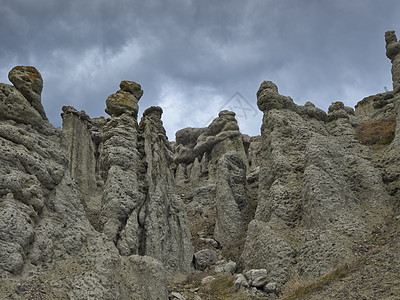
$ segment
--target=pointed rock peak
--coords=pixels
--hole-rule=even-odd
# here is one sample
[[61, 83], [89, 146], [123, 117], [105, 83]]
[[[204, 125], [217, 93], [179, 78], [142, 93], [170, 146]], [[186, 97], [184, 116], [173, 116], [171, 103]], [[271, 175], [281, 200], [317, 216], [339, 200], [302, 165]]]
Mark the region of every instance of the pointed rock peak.
[[161, 118], [163, 111], [161, 107], [157, 106], [152, 106], [148, 108], [143, 112], [143, 117], [148, 116], [153, 116], [159, 119], [161, 119]]
[[264, 81], [260, 86], [259, 90], [257, 92], [257, 97], [258, 97], [260, 93], [264, 90], [270, 90], [274, 92], [278, 93], [278, 88], [276, 84], [275, 84], [271, 81]]
[[41, 94], [43, 87], [43, 80], [41, 75], [35, 67], [31, 66], [16, 66], [9, 72], [8, 77], [10, 81], [22, 94], [40, 114], [42, 118], [47, 119], [44, 109], [41, 103]]
[[272, 109], [290, 109], [296, 111], [297, 107], [291, 98], [286, 96], [280, 95], [278, 91], [278, 87], [271, 81], [264, 81], [260, 86], [259, 90], [257, 92], [257, 102], [258, 108], [262, 111], [268, 111]]
[[385, 33], [386, 51], [386, 55], [392, 62], [397, 55], [400, 51], [400, 43], [397, 39], [395, 32], [396, 31], [388, 31]]
[[131, 94], [137, 98], [138, 100], [139, 101], [143, 94], [143, 90], [141, 89], [141, 85], [135, 82], [131, 81], [121, 81], [120, 85], [120, 89], [125, 92], [127, 92]]
[[232, 116], [230, 117], [235, 117], [236, 113], [232, 111], [224, 110], [220, 112], [219, 113], [219, 117], [227, 117]]
[[395, 31], [391, 30], [393, 31], [389, 31], [385, 32], [385, 40], [387, 44], [393, 43], [397, 42], [397, 38], [396, 36]]
[[115, 93], [111, 95], [107, 98], [106, 103], [107, 108], [105, 110], [106, 113], [112, 116], [118, 116], [124, 113], [132, 114], [136, 119], [138, 111], [138, 104], [137, 104], [139, 100], [143, 94], [143, 92], [140, 85], [135, 82], [131, 81], [122, 81], [120, 84], [120, 89]]

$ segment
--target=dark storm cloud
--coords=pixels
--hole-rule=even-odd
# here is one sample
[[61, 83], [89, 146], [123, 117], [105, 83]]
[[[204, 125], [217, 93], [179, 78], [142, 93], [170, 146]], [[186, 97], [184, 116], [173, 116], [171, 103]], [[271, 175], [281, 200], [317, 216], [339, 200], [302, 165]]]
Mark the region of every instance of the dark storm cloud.
[[[331, 101], [342, 100], [351, 107], [365, 96], [383, 91], [385, 86], [391, 89], [390, 62], [385, 58], [384, 31], [399, 28], [400, 2], [393, 0], [374, 1], [370, 0], [338, 1], [319, 0], [241, 1], [192, 1], [188, 0], [162, 1], [138, 1], [78, 0], [74, 1], [26, 0], [0, 0], [0, 81], [5, 82], [8, 71], [16, 64], [36, 66], [44, 78], [43, 102], [50, 120], [57, 126], [61, 125], [59, 115], [62, 105], [73, 105], [78, 109], [85, 109], [92, 117], [104, 114], [104, 103], [107, 96], [117, 90], [120, 80], [134, 80], [140, 83], [145, 91], [140, 103], [141, 111], [151, 105], [162, 105], [164, 109], [164, 122], [171, 140], [175, 130], [188, 126], [202, 126], [212, 116], [216, 116], [218, 111], [231, 96], [238, 92], [255, 108], [255, 94], [262, 80], [271, 80], [277, 83], [281, 93], [290, 96], [299, 104], [310, 100], [325, 110]], [[242, 130], [254, 135], [259, 132], [261, 113], [256, 116], [238, 119]]]

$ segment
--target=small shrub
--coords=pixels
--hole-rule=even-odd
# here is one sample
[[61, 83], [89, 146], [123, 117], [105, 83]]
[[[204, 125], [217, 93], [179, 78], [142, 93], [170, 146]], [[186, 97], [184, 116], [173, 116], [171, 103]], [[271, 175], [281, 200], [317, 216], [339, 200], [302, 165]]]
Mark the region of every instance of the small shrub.
[[394, 119], [389, 120], [376, 120], [359, 124], [356, 130], [356, 134], [357, 138], [362, 144], [369, 145], [379, 144], [383, 145], [390, 144], [395, 137], [395, 133], [396, 123]]

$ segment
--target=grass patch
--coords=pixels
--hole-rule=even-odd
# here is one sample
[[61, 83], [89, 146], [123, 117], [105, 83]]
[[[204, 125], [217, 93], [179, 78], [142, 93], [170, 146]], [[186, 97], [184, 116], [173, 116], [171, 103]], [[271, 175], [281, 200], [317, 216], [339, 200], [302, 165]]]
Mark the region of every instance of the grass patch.
[[368, 122], [361, 123], [357, 126], [356, 131], [356, 136], [360, 143], [367, 145], [372, 145], [377, 144], [386, 145], [391, 143], [395, 136], [396, 121], [393, 119], [389, 120], [376, 120]]
[[365, 263], [369, 256], [373, 255], [380, 251], [378, 247], [374, 247], [367, 253], [359, 258], [350, 260], [339, 266], [323, 276], [312, 281], [307, 282], [298, 277], [298, 276], [288, 282], [286, 288], [290, 291], [288, 295], [282, 297], [281, 300], [287, 300], [296, 299], [313, 293], [321, 289], [325, 286], [332, 282], [345, 277], [355, 270], [359, 266], [365, 264]]

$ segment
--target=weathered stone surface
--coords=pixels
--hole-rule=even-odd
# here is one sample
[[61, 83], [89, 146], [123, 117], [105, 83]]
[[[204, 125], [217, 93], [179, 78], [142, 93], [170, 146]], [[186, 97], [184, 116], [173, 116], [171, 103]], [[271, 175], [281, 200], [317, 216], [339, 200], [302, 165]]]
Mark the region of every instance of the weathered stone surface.
[[268, 272], [264, 269], [253, 269], [248, 271], [247, 271], [245, 275], [251, 287], [252, 286], [258, 288], [260, 288], [267, 284], [268, 280]]
[[90, 117], [83, 111], [79, 112], [71, 106], [64, 106], [62, 109], [63, 129], [67, 142], [67, 149], [69, 165], [69, 171], [71, 175], [77, 182], [85, 202], [85, 209], [89, 220], [94, 227], [99, 229], [98, 221], [100, 213], [102, 192], [100, 187], [102, 184], [97, 176], [99, 164], [97, 159], [99, 155], [99, 142], [94, 139], [91, 133], [93, 127]]
[[359, 122], [363, 122], [375, 120], [388, 120], [395, 119], [394, 98], [393, 92], [389, 92], [385, 93], [382, 93], [366, 97], [356, 104], [355, 109], [355, 115]]
[[170, 170], [170, 166], [173, 161], [173, 155], [161, 119], [162, 109], [159, 107], [150, 107], [143, 114], [140, 126], [140, 131], [144, 142], [143, 147], [145, 155], [145, 163], [147, 167], [145, 175], [145, 181], [148, 189], [147, 192], [146, 201], [141, 205], [139, 214], [140, 226], [144, 228], [143, 245], [143, 249], [145, 254], [156, 258], [165, 264], [167, 270], [174, 272], [190, 273], [193, 254], [191, 239], [184, 203], [177, 193], [173, 176]]
[[267, 292], [268, 293], [272, 293], [276, 292], [277, 288], [277, 283], [273, 282], [271, 282], [267, 283], [267, 284], [263, 286], [263, 291]]
[[[262, 160], [259, 179], [260, 193], [255, 219], [249, 225], [244, 249], [241, 260], [245, 269], [258, 268], [265, 268], [269, 275], [269, 279], [281, 286], [290, 275], [290, 270], [295, 267], [308, 280], [320, 276], [344, 261], [353, 258], [353, 245], [367, 236], [377, 224], [383, 221], [389, 208], [389, 196], [383, 184], [380, 173], [371, 162], [359, 156], [362, 150], [355, 138], [355, 127], [357, 123], [353, 110], [344, 106], [342, 102], [335, 102], [330, 107], [327, 119], [318, 114], [309, 114], [278, 94], [273, 84], [263, 82], [258, 93], [258, 105], [264, 112], [262, 131]], [[312, 108], [312, 104], [306, 104], [307, 109]]]
[[108, 97], [106, 101], [107, 108], [105, 109], [106, 113], [112, 116], [119, 116], [125, 113], [132, 115], [135, 119], [137, 117], [138, 109], [138, 102], [143, 93], [141, 89], [140, 85], [134, 82], [126, 81], [122, 81], [120, 85], [120, 90], [113, 94]]
[[400, 50], [400, 43], [397, 39], [395, 32], [396, 31], [388, 31], [385, 33], [386, 49], [386, 56], [391, 60], [392, 64], [392, 70], [391, 68], [393, 83], [393, 90], [395, 94], [399, 93], [400, 91], [400, 54], [399, 56]]
[[264, 111], [268, 111], [272, 109], [292, 109], [292, 110], [297, 108], [293, 101], [290, 97], [280, 95], [278, 92], [278, 88], [273, 82], [269, 81], [264, 81], [261, 85], [257, 93], [257, 104], [260, 110], [264, 112]]
[[207, 276], [203, 278], [201, 282], [202, 285], [207, 285], [211, 283], [217, 279], [213, 276]]
[[43, 122], [43, 118], [40, 114], [18, 90], [14, 87], [4, 83], [0, 83], [0, 118], [4, 120], [13, 120], [19, 123], [30, 124], [36, 127], [41, 126]]
[[29, 101], [35, 110], [37, 110], [43, 119], [47, 120], [47, 118], [43, 107], [41, 103], [41, 94], [43, 87], [43, 80], [40, 73], [34, 67], [30, 66], [17, 66], [10, 71], [8, 75], [10, 82], [12, 82], [16, 89], [20, 91], [25, 98]]
[[193, 252], [190, 240], [190, 234], [185, 209], [182, 201], [175, 190], [175, 183], [169, 167], [173, 160], [173, 156], [161, 120], [162, 109], [158, 107], [151, 107], [145, 111], [139, 129], [134, 115], [126, 114], [112, 117], [104, 126], [101, 159], [101, 165], [104, 172], [103, 176], [105, 180], [101, 220], [103, 225], [103, 231], [117, 246], [122, 255], [138, 254], [151, 256], [158, 259], [164, 264], [167, 271], [171, 273], [177, 272], [190, 273]]
[[199, 270], [204, 270], [213, 265], [217, 262], [217, 255], [216, 251], [208, 249], [204, 249], [199, 251], [194, 254], [194, 260], [195, 268]]
[[[162, 109], [158, 106], [145, 110], [141, 123], [137, 122], [137, 103], [143, 93], [138, 83], [121, 81], [120, 90], [107, 99], [107, 111], [112, 117], [93, 119], [71, 107], [63, 107], [63, 133], [49, 124], [40, 103], [42, 81], [39, 72], [28, 67], [17, 67], [8, 74], [14, 86], [0, 84], [0, 299], [168, 299], [166, 276], [192, 272], [193, 263], [197, 269], [224, 273], [205, 279], [203, 290], [214, 286], [211, 281], [239, 271], [234, 283], [238, 297], [276, 297], [297, 280], [312, 281], [347, 262], [368, 260], [368, 266], [354, 270], [343, 282], [363, 282], [349, 291], [338, 292], [338, 282], [332, 282], [327, 289], [336, 289], [332, 295], [322, 289], [314, 299], [350, 296], [358, 299], [365, 280], [373, 289], [375, 298], [391, 298], [397, 290], [397, 279], [393, 276], [398, 265], [398, 218], [391, 218], [391, 214], [398, 215], [400, 145], [399, 96], [399, 43], [393, 31], [386, 36], [387, 57], [391, 59], [394, 91], [367, 97], [358, 104], [355, 111], [339, 101], [332, 103], [327, 114], [308, 101], [304, 106], [295, 105], [291, 98], [279, 94], [276, 84], [263, 81], [257, 94], [257, 104], [264, 113], [261, 137], [251, 137], [241, 134], [233, 112], [222, 110], [207, 128], [186, 128], [176, 133], [176, 143], [169, 143], [161, 121]], [[397, 124], [395, 135], [387, 144], [368, 146], [358, 143], [360, 124], [389, 119]], [[198, 287], [170, 294], [177, 297], [202, 290]], [[193, 256], [192, 241], [198, 252]]]
[[249, 283], [248, 282], [243, 274], [237, 274], [236, 276], [235, 274], [234, 286], [236, 290], [240, 290], [238, 289], [242, 288], [246, 289], [250, 287]]
[[142, 96], [143, 94], [143, 90], [141, 89], [141, 85], [135, 82], [131, 81], [121, 81], [120, 85], [120, 89], [133, 95], [133, 96], [139, 100]]
[[223, 246], [229, 247], [230, 246], [244, 236], [246, 228], [246, 216], [243, 214], [248, 206], [246, 194], [246, 172], [247, 168], [246, 164], [241, 156], [234, 152], [228, 152], [218, 160], [217, 171], [216, 200], [216, 209], [217, 215], [214, 236], [217, 241]]
[[254, 220], [249, 224], [245, 247], [241, 259], [246, 269], [256, 269], [262, 267], [266, 269], [266, 274], [267, 280], [273, 280], [284, 284], [284, 280], [291, 268], [295, 254], [294, 250], [283, 237], [282, 237], [266, 223]]
[[[125, 249], [117, 240], [129, 241], [118, 227], [124, 222], [119, 218], [125, 212], [125, 217], [130, 217], [129, 205], [143, 199], [135, 196], [148, 192], [142, 189], [148, 184], [143, 175], [139, 180], [137, 174], [146, 173], [137, 141], [137, 122], [131, 113], [125, 113], [110, 120], [100, 119], [92, 120], [83, 112], [79, 112], [71, 107], [63, 107], [64, 134], [46, 121], [21, 93], [15, 88], [2, 83], [0, 105], [4, 105], [0, 122], [0, 299], [41, 299], [45, 298], [66, 299], [166, 299], [168, 295], [166, 284], [166, 266], [169, 272], [186, 272], [191, 269], [192, 254], [188, 226], [185, 227], [184, 210], [179, 208], [179, 201], [164, 202], [156, 209], [165, 213], [166, 222], [171, 221], [172, 227], [162, 228], [162, 232], [168, 232], [162, 242], [165, 246], [162, 263], [147, 256], [139, 256], [129, 251], [129, 257], [119, 255]], [[128, 220], [128, 227], [133, 237], [144, 232], [136, 229], [141, 218], [136, 214], [132, 223]], [[117, 226], [113, 228], [106, 223], [94, 224], [101, 214], [107, 215]], [[103, 204], [108, 204], [107, 200], [114, 201], [113, 205], [103, 205], [100, 212], [99, 203], [93, 204], [92, 197], [98, 196], [104, 195]], [[155, 168], [169, 170], [168, 165], [160, 165], [155, 158], [148, 155]], [[172, 154], [156, 153], [166, 160], [172, 160]], [[96, 231], [92, 225], [98, 230], [105, 228], [108, 235]], [[156, 230], [149, 228], [148, 232], [154, 236]], [[161, 129], [157, 131], [150, 129], [157, 137]], [[148, 236], [148, 240], [159, 238], [161, 234], [156, 237]], [[166, 143], [166, 137], [160, 137], [161, 142]], [[169, 191], [163, 190], [160, 195], [164, 196]], [[177, 213], [181, 217], [174, 224]], [[156, 199], [156, 194], [151, 194], [152, 200]], [[125, 204], [129, 210], [121, 210]], [[154, 183], [159, 189], [162, 184]], [[147, 249], [141, 249], [143, 255]], [[121, 183], [122, 177], [126, 188]]]

